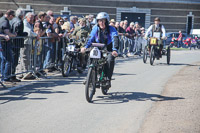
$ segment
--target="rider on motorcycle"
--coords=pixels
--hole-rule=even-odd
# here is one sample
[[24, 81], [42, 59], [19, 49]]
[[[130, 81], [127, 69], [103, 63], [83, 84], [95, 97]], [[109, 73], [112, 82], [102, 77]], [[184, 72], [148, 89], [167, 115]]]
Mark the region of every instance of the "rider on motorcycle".
[[92, 43], [103, 43], [107, 45], [107, 50], [112, 53], [108, 54], [107, 63], [105, 67], [105, 73], [108, 78], [108, 80], [107, 84], [111, 86], [111, 80], [114, 68], [115, 57], [118, 56], [118, 52], [119, 42], [118, 34], [115, 28], [111, 26], [109, 26], [109, 15], [105, 12], [99, 12], [96, 18], [97, 22], [97, 25], [94, 26], [91, 32], [90, 37], [85, 47], [80, 50], [82, 51], [80, 52], [85, 53], [86, 49], [87, 48], [91, 47]]
[[[158, 17], [157, 16], [154, 20], [154, 24], [149, 27], [145, 35], [145, 39], [147, 39], [150, 33], [151, 33], [150, 37], [157, 37], [154, 33], [160, 33], [159, 39], [158, 37], [158, 41], [158, 45], [160, 45], [160, 51], [159, 49], [160, 53], [159, 52], [160, 56], [161, 57], [162, 57], [162, 53], [161, 52], [163, 48], [163, 40], [167, 39], [166, 38], [166, 31], [163, 25], [161, 24], [160, 23], [160, 18]], [[156, 34], [158, 35], [159, 35], [159, 34]]]
[[[81, 40], [79, 43], [78, 41], [77, 48], [80, 48], [84, 47], [85, 41], [86, 43], [86, 38], [89, 36], [90, 30], [88, 26], [86, 24], [86, 20], [85, 18], [81, 18], [77, 21], [79, 22], [79, 26], [75, 27], [75, 29], [71, 35], [72, 37], [78, 39], [76, 40]], [[83, 70], [86, 66], [86, 61], [85, 54], [79, 54], [79, 57], [80, 63], [78, 67], [80, 67], [77, 69], [81, 69], [82, 66]]]

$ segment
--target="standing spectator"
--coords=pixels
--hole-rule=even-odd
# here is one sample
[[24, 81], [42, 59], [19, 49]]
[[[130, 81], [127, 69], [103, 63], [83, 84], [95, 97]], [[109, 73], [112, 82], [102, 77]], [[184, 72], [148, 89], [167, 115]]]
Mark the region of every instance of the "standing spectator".
[[128, 21], [126, 20], [124, 20], [124, 26], [125, 24], [127, 28], [128, 26]]
[[[39, 38], [39, 34], [38, 36], [34, 31], [33, 26], [34, 14], [30, 12], [28, 12], [25, 17], [24, 22], [24, 32], [27, 32], [29, 37], [24, 40], [24, 48], [22, 49], [20, 55], [21, 53], [22, 61], [21, 59], [22, 63], [22, 64], [24, 71], [27, 71], [31, 69], [31, 65], [30, 60], [31, 62], [31, 56], [32, 44], [33, 40], [32, 37], [36, 37]], [[29, 73], [27, 74], [22, 78], [27, 79], [35, 79], [35, 77], [31, 74], [33, 73]]]
[[123, 28], [124, 22], [125, 21], [121, 21], [120, 23], [120, 27]]
[[95, 18], [94, 19], [94, 15], [90, 14], [88, 15], [88, 19], [90, 26], [90, 30], [92, 30], [92, 28], [96, 23], [97, 25], [97, 22]]
[[[11, 75], [11, 67], [13, 59], [12, 52], [12, 46], [10, 41], [6, 41], [5, 43], [5, 41], [1, 43], [2, 47], [1, 56], [1, 67], [2, 81], [6, 81], [10, 82], [11, 81], [9, 76]], [[8, 10], [3, 17], [0, 18], [0, 33], [2, 33], [6, 35], [9, 35], [5, 37], [9, 38], [8, 37], [8, 36], [10, 37], [16, 37], [16, 34], [11, 33], [11, 26], [9, 22], [11, 20], [15, 17], [15, 12], [12, 10]]]
[[52, 16], [53, 18], [54, 14], [52, 10], [49, 10], [46, 12], [47, 16]]
[[64, 22], [68, 22], [68, 19], [65, 15], [63, 18]]
[[53, 25], [55, 22], [53, 21], [55, 21], [54, 17], [50, 16], [50, 20], [49, 21], [50, 25], [48, 29], [46, 31], [47, 36], [51, 38], [46, 47], [47, 50], [45, 56], [46, 54], [45, 60], [43, 66], [44, 69], [48, 69], [48, 72], [53, 72], [51, 71], [55, 70], [51, 64], [52, 63], [55, 61], [55, 57], [54, 59], [55, 53], [54, 55], [55, 51], [54, 53], [55, 49], [53, 48], [55, 48], [53, 44], [54, 44], [56, 38], [58, 38], [58, 34], [56, 32], [55, 34], [55, 30], [53, 26]]
[[3, 57], [2, 52], [3, 49], [2, 48], [1, 42], [2, 42], [4, 38], [6, 40], [4, 41], [9, 41], [9, 39], [10, 39], [8, 35], [2, 34], [0, 32], [0, 73], [1, 71], [1, 57]]
[[[49, 10], [46, 12], [47, 16], [54, 17], [54, 13], [52, 10]], [[57, 28], [57, 24], [55, 22], [55, 18], [54, 18], [54, 22], [53, 27], [54, 29]]]
[[140, 55], [141, 53], [141, 44], [140, 40], [141, 36], [140, 26], [137, 21], [136, 23], [135, 21], [135, 29], [134, 27], [135, 33], [135, 45], [133, 51], [137, 52], [134, 54], [136, 54]]
[[123, 27], [124, 32], [123, 41], [123, 47], [124, 45], [123, 52], [123, 57], [125, 58], [129, 56], [127, 56], [128, 50], [128, 38], [127, 38], [129, 34], [126, 32], [127, 27], [128, 26], [124, 24]]
[[62, 31], [62, 26], [64, 23], [64, 22], [63, 18], [59, 17], [56, 19], [56, 23], [58, 26], [55, 30], [56, 33], [59, 34], [60, 37], [62, 37], [62, 35], [63, 35], [65, 31], [63, 29]]
[[[62, 25], [64, 24], [64, 19], [60, 17], [59, 16], [56, 20], [56, 24], [58, 25], [58, 28], [55, 29], [55, 32], [59, 35], [60, 39], [64, 39], [65, 38], [61, 38], [64, 36], [65, 30], [62, 29]], [[61, 49], [63, 46], [63, 40], [62, 40], [58, 42], [57, 53], [57, 58], [58, 56], [57, 62], [61, 63], [62, 61], [62, 53]]]
[[35, 24], [38, 20], [39, 19], [37, 14], [34, 15], [33, 25], [35, 25]]
[[[24, 37], [28, 35], [28, 33], [26, 32], [24, 32], [24, 25], [23, 20], [25, 12], [24, 11], [22, 8], [18, 8], [16, 11], [16, 17], [10, 22], [11, 24], [12, 29], [12, 33], [16, 33], [18, 37]], [[12, 66], [12, 74], [15, 74], [16, 70], [16, 68], [18, 64], [20, 53], [20, 49], [24, 47], [24, 39], [22, 38], [18, 38], [20, 39], [14, 39], [13, 42], [12, 54], [14, 59]], [[19, 82], [22, 80], [17, 79], [16, 76], [13, 76], [9, 79], [12, 80], [14, 82]]]
[[147, 44], [147, 40], [145, 38], [145, 28], [143, 27], [139, 30], [141, 30], [141, 36], [142, 50], [144, 49], [144, 48]]
[[134, 47], [134, 41], [135, 31], [133, 30], [134, 26], [134, 24], [132, 21], [129, 26], [126, 30], [126, 31], [129, 35], [128, 36], [129, 45], [128, 54], [127, 55], [129, 56], [133, 56], [133, 51], [135, 48], [134, 49], [135, 45]]
[[176, 47], [180, 48], [182, 45], [182, 33], [183, 32], [179, 31], [179, 35], [177, 39], [178, 41], [178, 46]]
[[76, 20], [75, 16], [71, 16], [70, 19], [70, 33], [72, 33], [73, 32], [75, 28]]
[[48, 25], [50, 25], [49, 20], [50, 20], [50, 16], [47, 15], [45, 18], [46, 19], [42, 22], [45, 33], [44, 36], [46, 36], [46, 28], [47, 30], [50, 26]]
[[78, 16], [75, 16], [75, 19], [76, 23], [74, 24], [75, 28], [79, 26], [78, 19], [79, 19]]
[[109, 23], [109, 25], [115, 27], [115, 20], [113, 19], [111, 19]]
[[118, 31], [119, 39], [119, 43], [118, 56], [122, 56], [123, 55], [123, 51], [124, 45], [123, 38], [125, 31], [122, 27], [121, 27], [119, 22], [116, 22], [115, 25], [116, 30]]
[[39, 12], [38, 15], [38, 19], [35, 23], [34, 28], [37, 28], [35, 29], [39, 28], [41, 30], [40, 35], [41, 37], [45, 35], [45, 27], [43, 26], [43, 22], [45, 22], [47, 15], [45, 12]]

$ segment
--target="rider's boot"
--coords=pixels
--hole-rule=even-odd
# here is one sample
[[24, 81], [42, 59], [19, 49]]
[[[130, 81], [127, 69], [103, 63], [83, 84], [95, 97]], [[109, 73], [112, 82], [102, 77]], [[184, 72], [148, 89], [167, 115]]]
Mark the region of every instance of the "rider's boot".
[[106, 85], [107, 86], [110, 88], [111, 86], [111, 80], [107, 80]]

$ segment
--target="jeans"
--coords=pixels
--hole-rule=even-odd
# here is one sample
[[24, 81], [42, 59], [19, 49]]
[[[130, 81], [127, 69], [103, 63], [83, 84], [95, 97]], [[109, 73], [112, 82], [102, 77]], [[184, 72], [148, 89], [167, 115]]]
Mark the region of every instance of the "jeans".
[[128, 39], [128, 52], [134, 52], [135, 50], [134, 40], [132, 39]]
[[177, 45], [178, 48], [182, 46], [182, 41], [178, 41], [178, 47]]
[[119, 55], [123, 55], [124, 42], [122, 35], [120, 38], [119, 36], [119, 51], [118, 49]]
[[54, 47], [52, 42], [48, 42], [45, 46], [45, 50], [44, 51], [46, 52], [44, 52], [46, 56], [45, 55], [44, 65], [43, 63], [43, 68], [46, 69], [51, 67], [51, 64], [54, 60], [54, 56], [55, 58], [54, 53]]
[[123, 54], [125, 54], [126, 55], [128, 51], [128, 38], [124, 37], [123, 38], [123, 42], [124, 48], [123, 46], [124, 50], [123, 48]]
[[1, 63], [1, 67], [2, 81], [7, 81], [11, 78], [8, 77], [11, 75], [11, 69], [13, 58], [12, 51], [12, 47], [10, 42], [6, 42], [5, 44], [2, 44], [2, 51], [0, 53]]

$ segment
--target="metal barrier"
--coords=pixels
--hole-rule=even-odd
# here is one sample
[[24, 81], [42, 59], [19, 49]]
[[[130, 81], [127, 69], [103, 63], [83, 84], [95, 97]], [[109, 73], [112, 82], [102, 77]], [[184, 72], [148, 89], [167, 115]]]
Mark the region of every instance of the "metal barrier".
[[13, 78], [17, 75], [22, 75], [25, 77], [31, 74], [37, 78], [38, 78], [38, 74], [44, 77], [45, 77], [43, 70], [46, 69], [54, 67], [54, 68], [59, 69], [60, 64], [61, 66], [62, 55], [64, 51], [66, 43], [66, 39], [64, 38], [60, 38], [60, 40], [56, 40], [48, 37], [41, 37], [38, 41], [36, 38], [26, 37], [14, 37], [16, 38], [12, 38], [8, 41], [7, 41], [3, 39], [0, 40], [1, 47], [0, 48], [0, 61], [1, 65], [0, 66], [1, 74], [0, 76], [2, 80], [0, 81], [7, 81]]
[[147, 46], [147, 44], [146, 40], [142, 37], [131, 39], [127, 37], [124, 35], [120, 36], [119, 37], [120, 42], [119, 45], [119, 50], [118, 50], [120, 55], [125, 55], [129, 52], [131, 52], [135, 53], [143, 50], [145, 46], [146, 44]]

